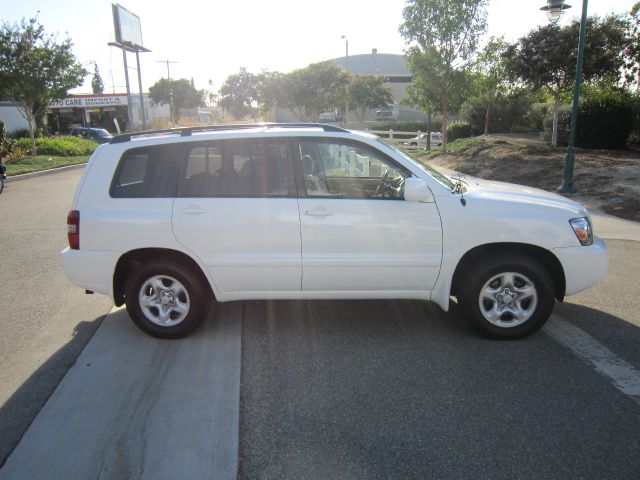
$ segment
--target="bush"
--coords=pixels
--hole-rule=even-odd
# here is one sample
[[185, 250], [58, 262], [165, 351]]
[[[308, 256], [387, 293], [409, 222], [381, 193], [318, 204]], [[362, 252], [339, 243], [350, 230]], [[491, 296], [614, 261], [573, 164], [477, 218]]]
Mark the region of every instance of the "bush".
[[[60, 137], [42, 137], [36, 139], [36, 147], [38, 154], [57, 156], [68, 156], [89, 155], [97, 148], [98, 144], [92, 141], [72, 136], [64, 136]], [[18, 147], [25, 149], [27, 151], [31, 151], [31, 142], [29, 138], [19, 138], [17, 142]]]
[[474, 136], [473, 128], [469, 123], [465, 122], [455, 122], [448, 125], [446, 132], [448, 142], [452, 142], [458, 139], [471, 137]]
[[[22, 129], [18, 129], [12, 132], [9, 136], [14, 139], [29, 138], [30, 138], [30, 134], [28, 129], [24, 128]], [[38, 138], [43, 136], [43, 129], [39, 128], [34, 130], [34, 138]]]
[[550, 109], [552, 109], [552, 104], [548, 103], [536, 103], [531, 106], [529, 114], [533, 131], [540, 132], [544, 131], [544, 120]]
[[626, 149], [628, 139], [633, 127], [634, 118], [633, 101], [632, 97], [629, 93], [615, 89], [604, 89], [595, 92], [591, 92], [580, 105], [579, 115], [576, 134], [576, 145], [585, 148], [616, 149]]
[[[579, 110], [576, 134], [576, 146], [581, 148], [604, 149], [622, 149], [626, 148], [634, 123], [634, 97], [629, 93], [619, 88], [599, 88], [593, 87], [586, 89], [581, 99]], [[571, 122], [571, 113], [572, 107], [568, 105], [562, 105], [559, 112], [558, 133], [558, 145], [568, 146]], [[544, 119], [544, 140], [551, 142], [553, 120], [553, 110], [551, 107]]]
[[24, 150], [18, 147], [16, 141], [12, 139], [7, 136], [6, 128], [4, 122], [0, 121], [0, 157], [10, 160], [24, 154]]
[[[536, 131], [536, 123], [532, 114], [532, 107], [535, 100], [529, 91], [525, 90], [518, 90], [507, 95], [501, 95], [497, 97], [490, 111], [489, 133], [519, 132]], [[462, 108], [462, 115], [471, 125], [475, 134], [480, 134], [484, 133], [486, 110], [486, 105], [484, 101], [474, 100], [465, 102]]]

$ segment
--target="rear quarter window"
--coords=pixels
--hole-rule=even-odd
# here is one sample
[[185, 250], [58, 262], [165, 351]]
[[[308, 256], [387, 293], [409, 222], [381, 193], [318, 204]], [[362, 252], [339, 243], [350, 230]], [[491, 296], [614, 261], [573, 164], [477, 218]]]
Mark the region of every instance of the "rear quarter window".
[[128, 150], [122, 155], [112, 181], [110, 191], [111, 198], [159, 198], [176, 196], [177, 174], [181, 149], [180, 145], [161, 145], [157, 146], [137, 148]]

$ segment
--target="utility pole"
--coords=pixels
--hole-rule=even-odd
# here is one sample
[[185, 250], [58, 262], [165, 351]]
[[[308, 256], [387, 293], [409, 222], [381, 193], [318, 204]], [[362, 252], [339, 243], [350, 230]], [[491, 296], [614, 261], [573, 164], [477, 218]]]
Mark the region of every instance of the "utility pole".
[[169, 82], [169, 87], [170, 107], [170, 117], [172, 125], [173, 123], [173, 94], [170, 73], [170, 64], [176, 64], [180, 62], [167, 60], [166, 58], [166, 60], [155, 61], [158, 63], [164, 63], [166, 64], [167, 72], [167, 78]]

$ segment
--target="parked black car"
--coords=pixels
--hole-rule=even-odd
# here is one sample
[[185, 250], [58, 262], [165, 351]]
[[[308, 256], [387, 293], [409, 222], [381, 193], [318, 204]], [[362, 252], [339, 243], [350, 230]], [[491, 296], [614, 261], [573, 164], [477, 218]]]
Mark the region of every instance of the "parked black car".
[[86, 139], [95, 141], [100, 144], [107, 143], [111, 140], [112, 136], [107, 130], [98, 128], [84, 127], [72, 127], [68, 135], [79, 136]]

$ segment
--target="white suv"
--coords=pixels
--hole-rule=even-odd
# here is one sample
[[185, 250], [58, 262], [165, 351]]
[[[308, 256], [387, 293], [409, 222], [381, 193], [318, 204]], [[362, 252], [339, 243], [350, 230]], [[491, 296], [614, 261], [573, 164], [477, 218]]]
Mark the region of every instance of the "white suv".
[[448, 311], [451, 296], [456, 296], [465, 317], [487, 335], [514, 338], [530, 334], [542, 326], [552, 311], [554, 301], [592, 286], [607, 273], [606, 244], [593, 234], [587, 210], [575, 202], [540, 190], [502, 183], [453, 179], [420, 164], [374, 135], [319, 124], [261, 124], [200, 127], [120, 135], [96, 149], [78, 186], [68, 218], [69, 247], [59, 254], [66, 275], [81, 288], [110, 296], [118, 306], [125, 303], [133, 321], [144, 331], [159, 338], [181, 338], [197, 328], [214, 302], [250, 299], [346, 299], [393, 298], [431, 300]]

